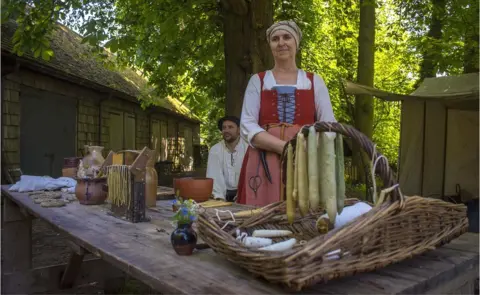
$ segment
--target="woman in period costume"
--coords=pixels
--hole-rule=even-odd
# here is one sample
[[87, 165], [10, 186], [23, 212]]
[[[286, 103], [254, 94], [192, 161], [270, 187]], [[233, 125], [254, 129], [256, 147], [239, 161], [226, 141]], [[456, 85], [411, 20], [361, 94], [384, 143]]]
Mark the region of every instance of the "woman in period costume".
[[249, 147], [245, 156], [239, 178], [237, 203], [264, 206], [280, 200], [281, 192], [281, 154], [287, 141], [291, 139], [300, 129], [303, 125], [312, 124], [317, 121], [323, 121], [336, 122], [334, 116], [328, 90], [322, 78], [315, 74], [306, 72], [297, 68], [295, 58], [302, 36], [301, 31], [293, 21], [281, 21], [272, 25], [266, 32], [267, 37], [275, 62], [273, 69], [253, 75], [249, 81], [244, 98], [241, 120], [241, 134], [248, 143]]

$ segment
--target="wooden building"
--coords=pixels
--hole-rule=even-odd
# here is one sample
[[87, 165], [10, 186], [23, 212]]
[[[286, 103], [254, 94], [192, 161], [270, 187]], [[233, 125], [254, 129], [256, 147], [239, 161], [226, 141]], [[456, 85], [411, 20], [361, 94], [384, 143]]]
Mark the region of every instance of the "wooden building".
[[2, 75], [1, 86], [2, 108], [2, 166], [10, 171], [20, 171], [24, 174], [60, 176], [64, 158], [83, 154], [85, 145], [100, 145], [105, 147], [104, 156], [111, 150], [140, 149], [146, 146], [158, 150], [158, 161], [172, 161], [171, 169], [177, 171], [193, 171], [198, 160], [200, 140], [200, 122], [179, 100], [172, 98], [155, 98], [155, 107], [142, 108], [138, 98], [143, 95], [149, 95], [146, 80], [132, 69], [119, 69], [107, 64], [96, 56], [89, 45], [81, 43], [82, 37], [64, 26], [59, 25], [52, 36], [50, 45], [55, 54], [52, 60], [45, 61], [26, 52], [22, 57], [12, 53], [11, 39], [17, 25], [13, 22], [8, 22], [2, 26]]

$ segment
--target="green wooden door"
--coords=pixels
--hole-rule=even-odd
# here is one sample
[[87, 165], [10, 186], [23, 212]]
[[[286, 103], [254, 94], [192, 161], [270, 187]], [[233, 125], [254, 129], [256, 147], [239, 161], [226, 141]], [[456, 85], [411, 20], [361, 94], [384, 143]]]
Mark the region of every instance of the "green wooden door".
[[124, 143], [123, 144], [124, 139], [124, 135], [123, 112], [111, 111], [110, 110], [109, 135], [110, 136], [109, 141], [110, 149], [114, 151], [119, 151], [123, 149]]
[[20, 128], [20, 165], [23, 173], [29, 175], [36, 175], [41, 176], [48, 175], [55, 178], [61, 176], [65, 157], [72, 157], [76, 155], [76, 117], [77, 113], [76, 100], [53, 93], [25, 87], [20, 94], [21, 115]]

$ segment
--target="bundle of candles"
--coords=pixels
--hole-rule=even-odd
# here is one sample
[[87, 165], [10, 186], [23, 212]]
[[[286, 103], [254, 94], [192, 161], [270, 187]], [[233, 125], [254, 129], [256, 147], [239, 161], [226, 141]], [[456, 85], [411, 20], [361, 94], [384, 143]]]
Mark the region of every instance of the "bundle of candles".
[[109, 189], [109, 199], [111, 203], [117, 206], [121, 206], [126, 204], [131, 205], [132, 181], [132, 175], [128, 165], [113, 165], [106, 167], [107, 173], [107, 181]]
[[330, 221], [333, 225], [338, 214], [343, 211], [345, 198], [344, 162], [343, 147], [343, 139], [342, 135], [329, 132], [316, 132], [314, 126], [310, 126], [307, 139], [302, 132], [299, 132], [296, 139], [295, 158], [292, 143], [288, 143], [287, 150], [286, 187], [287, 218], [290, 223], [293, 223], [295, 219], [297, 206], [302, 216], [307, 215], [310, 209], [314, 210], [321, 207], [326, 209]]

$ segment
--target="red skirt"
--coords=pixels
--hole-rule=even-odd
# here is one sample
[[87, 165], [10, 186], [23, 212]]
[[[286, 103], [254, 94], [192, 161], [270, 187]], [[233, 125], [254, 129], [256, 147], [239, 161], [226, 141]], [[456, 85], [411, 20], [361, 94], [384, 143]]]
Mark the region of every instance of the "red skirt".
[[[242, 167], [239, 178], [237, 202], [241, 204], [260, 206], [264, 206], [281, 200], [282, 192], [284, 188], [281, 181], [281, 155], [271, 152], [266, 152], [266, 159], [271, 177], [272, 183], [268, 181], [262, 164], [260, 158], [260, 150], [250, 146], [247, 151], [243, 161]], [[267, 132], [283, 140], [287, 141], [294, 137], [302, 126], [284, 123], [280, 123], [269, 126]], [[260, 180], [256, 179], [257, 171]], [[256, 193], [253, 189], [258, 185]]]

